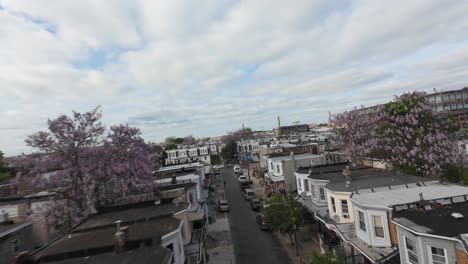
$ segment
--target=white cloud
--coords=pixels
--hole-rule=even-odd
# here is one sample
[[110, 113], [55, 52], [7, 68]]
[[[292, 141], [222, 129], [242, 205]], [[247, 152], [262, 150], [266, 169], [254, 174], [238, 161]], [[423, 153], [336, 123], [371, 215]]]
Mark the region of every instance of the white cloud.
[[231, 0], [173, 1], [78, 1], [0, 0], [0, 119], [0, 148], [10, 154], [25, 150], [23, 141], [26, 135], [45, 128], [46, 119], [73, 110], [86, 111], [99, 104], [103, 107], [105, 123], [126, 122], [140, 126], [149, 140], [162, 139], [171, 134], [182, 136], [189, 134], [200, 136], [222, 133], [244, 124], [256, 128], [270, 128], [275, 126], [275, 117], [280, 115], [285, 124], [299, 119], [305, 122], [326, 121], [328, 111], [338, 111], [355, 106], [383, 102], [406, 90], [441, 88], [448, 89], [465, 87], [468, 70], [465, 65], [468, 44], [468, 4], [457, 1], [356, 1], [345, 4], [341, 1], [240, 1]]

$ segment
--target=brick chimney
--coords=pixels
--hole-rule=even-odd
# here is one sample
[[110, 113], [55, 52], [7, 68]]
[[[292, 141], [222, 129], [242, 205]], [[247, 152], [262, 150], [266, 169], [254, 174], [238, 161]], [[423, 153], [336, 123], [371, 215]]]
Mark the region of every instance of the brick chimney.
[[115, 222], [117, 226], [117, 230], [114, 236], [115, 250], [116, 252], [120, 252], [124, 251], [126, 244], [128, 232], [128, 226], [121, 226], [121, 220], [118, 220]]
[[351, 177], [351, 173], [352, 173], [350, 169], [349, 170], [349, 166], [346, 166], [345, 170], [344, 168], [342, 172], [342, 173], [345, 177], [346, 181], [346, 187], [349, 187], [351, 184], [352, 179]]

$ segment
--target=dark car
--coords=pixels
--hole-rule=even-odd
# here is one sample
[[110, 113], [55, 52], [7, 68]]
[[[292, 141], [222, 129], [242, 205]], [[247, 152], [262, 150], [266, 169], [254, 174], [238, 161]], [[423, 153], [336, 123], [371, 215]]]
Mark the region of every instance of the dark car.
[[258, 199], [251, 199], [250, 203], [252, 210], [257, 211], [261, 210], [263, 206], [261, 201]]
[[250, 184], [247, 182], [242, 182], [240, 183], [239, 184], [240, 188], [243, 190], [250, 188]]
[[267, 230], [271, 230], [271, 227], [267, 224], [265, 223], [263, 219], [263, 215], [262, 213], [258, 213], [256, 217], [257, 223], [259, 225], [260, 229], [265, 231]]

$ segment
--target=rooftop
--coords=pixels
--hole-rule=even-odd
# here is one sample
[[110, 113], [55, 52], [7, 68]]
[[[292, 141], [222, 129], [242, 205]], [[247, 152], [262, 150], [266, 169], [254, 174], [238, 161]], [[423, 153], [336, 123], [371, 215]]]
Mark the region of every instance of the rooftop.
[[168, 249], [161, 246], [156, 247], [142, 247], [140, 248], [122, 252], [117, 254], [112, 252], [105, 253], [101, 254], [82, 257], [78, 258], [55, 261], [42, 261], [41, 263], [68, 264], [105, 264], [109, 263], [116, 264], [128, 264], [133, 263], [144, 264], [155, 263], [155, 260], [158, 260], [158, 263], [170, 263], [171, 258], [173, 253]]
[[155, 171], [155, 173], [160, 172], [170, 171], [174, 171], [179, 170], [183, 168], [196, 168], [203, 167], [204, 165], [204, 164], [197, 162], [193, 162], [195, 163], [182, 164], [170, 165], [163, 167], [162, 166], [159, 170]]
[[305, 174], [309, 174], [310, 170], [312, 176], [309, 178], [315, 179], [315, 177], [321, 177], [314, 174], [320, 174], [336, 172], [340, 172], [348, 166], [350, 170], [355, 170], [365, 168], [371, 168], [369, 167], [360, 165], [356, 165], [355, 167], [351, 166], [351, 163], [345, 162], [344, 163], [328, 164], [312, 166], [308, 166], [300, 167], [295, 171], [298, 173]]
[[[468, 234], [468, 201], [446, 205], [442, 208], [423, 211], [416, 211], [415, 209], [411, 209], [394, 212], [393, 217], [394, 222], [398, 223], [416, 232], [429, 234], [448, 237], [456, 237], [463, 234]], [[464, 219], [457, 220], [450, 215], [455, 212], [463, 215]]]
[[347, 186], [346, 179], [342, 174], [342, 172], [333, 172], [320, 175], [323, 177], [327, 177], [330, 179], [330, 183], [326, 187], [327, 189], [332, 191], [353, 192], [360, 190], [368, 189], [371, 191], [375, 188], [410, 184], [414, 183], [423, 187], [423, 182], [430, 182], [435, 180], [433, 179], [408, 175], [394, 171], [384, 170], [372, 168], [363, 168], [361, 169], [352, 170], [351, 178], [351, 182], [349, 186]]
[[[75, 256], [79, 255], [78, 252], [84, 251], [84, 255], [89, 254], [85, 252], [94, 250], [113, 251], [115, 240], [114, 236], [116, 232], [116, 226], [111, 226], [109, 227], [96, 230], [80, 232], [75, 232], [76, 229], [70, 233], [66, 234], [55, 241], [34, 253], [34, 257], [37, 259], [55, 259], [59, 258], [63, 259], [63, 255], [71, 255]], [[138, 223], [132, 223], [128, 224], [128, 229], [126, 239], [128, 243], [137, 242], [152, 239], [160, 240], [162, 236], [175, 230], [178, 229], [182, 220], [171, 217], [166, 217], [151, 221]]]
[[0, 224], [0, 238], [4, 236], [28, 226], [32, 224], [29, 222], [25, 222], [27, 223], [23, 223], [5, 224]]
[[445, 184], [437, 183], [431, 184], [425, 183], [426, 186], [407, 188], [404, 186], [396, 187], [396, 189], [366, 193], [357, 193], [352, 195], [352, 200], [364, 205], [373, 206], [391, 206], [411, 203], [421, 200], [419, 195], [421, 192], [425, 200], [435, 200], [448, 197], [453, 197], [463, 195], [468, 195], [468, 187], [451, 184]]
[[115, 221], [121, 220], [123, 224], [135, 222], [142, 220], [146, 221], [167, 216], [171, 216], [181, 211], [188, 209], [189, 205], [188, 203], [179, 203], [178, 205], [172, 204], [151, 205], [149, 206], [143, 206], [139, 208], [135, 208], [121, 209], [121, 207], [117, 208], [107, 208], [105, 212], [96, 214], [92, 216], [82, 224], [75, 228], [72, 232], [80, 232], [93, 229], [100, 228], [107, 226], [112, 226], [115, 230]]
[[[290, 153], [273, 153], [267, 155], [269, 156], [268, 159], [273, 161], [290, 160], [291, 160], [291, 158]], [[296, 160], [314, 158], [319, 158], [323, 157], [321, 155], [306, 153], [302, 154], [295, 154], [294, 156]], [[272, 156], [272, 154], [279, 154], [280, 155], [274, 155]]]

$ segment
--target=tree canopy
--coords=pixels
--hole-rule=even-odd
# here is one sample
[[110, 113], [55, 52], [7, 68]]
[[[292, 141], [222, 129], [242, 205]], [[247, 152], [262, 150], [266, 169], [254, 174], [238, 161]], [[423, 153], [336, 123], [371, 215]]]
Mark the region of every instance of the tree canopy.
[[345, 264], [345, 262], [343, 258], [340, 254], [333, 252], [321, 253], [317, 252], [313, 252], [313, 253], [306, 257], [305, 263], [308, 264]]
[[237, 151], [238, 147], [236, 141], [232, 140], [229, 140], [223, 148], [221, 152], [221, 156], [225, 162], [233, 164], [238, 162], [238, 155]]
[[335, 140], [342, 144], [342, 149], [351, 160], [362, 157], [372, 157], [381, 159], [395, 166], [403, 168], [408, 173], [420, 175], [435, 175], [441, 172], [443, 168], [460, 160], [460, 156], [456, 145], [459, 137], [459, 127], [454, 119], [450, 117], [447, 113], [434, 111], [434, 107], [425, 97], [425, 93], [414, 92], [404, 94], [395, 98], [395, 100], [375, 109], [370, 113], [364, 113], [356, 109], [352, 111], [336, 115], [331, 118]]
[[264, 221], [271, 227], [273, 231], [279, 232], [284, 235], [284, 234], [288, 234], [291, 236], [299, 227], [303, 226], [304, 222], [303, 209], [302, 205], [297, 201], [296, 201], [292, 195], [283, 195], [278, 193], [273, 195], [267, 199], [267, 206], [263, 210], [264, 217]]
[[236, 131], [229, 132], [220, 139], [224, 142], [227, 142], [233, 140], [235, 141], [249, 139], [253, 138], [253, 134], [252, 129], [248, 128], [244, 128], [243, 130], [242, 128]]
[[32, 147], [42, 153], [41, 158], [34, 161], [34, 168], [22, 171], [22, 177], [32, 180], [35, 187], [39, 189], [53, 190], [57, 193], [56, 198], [58, 202], [51, 212], [49, 220], [55, 223], [60, 223], [69, 220], [75, 223], [88, 214], [95, 212], [97, 207], [129, 194], [138, 193], [152, 192], [153, 188], [152, 184], [153, 180], [152, 173], [154, 155], [150, 146], [144, 142], [139, 129], [123, 125], [111, 126], [108, 131], [100, 121], [102, 115], [99, 107], [89, 112], [83, 113], [74, 112], [71, 117], [64, 115], [48, 120], [48, 131], [41, 131], [29, 136], [26, 140], [27, 145]]

